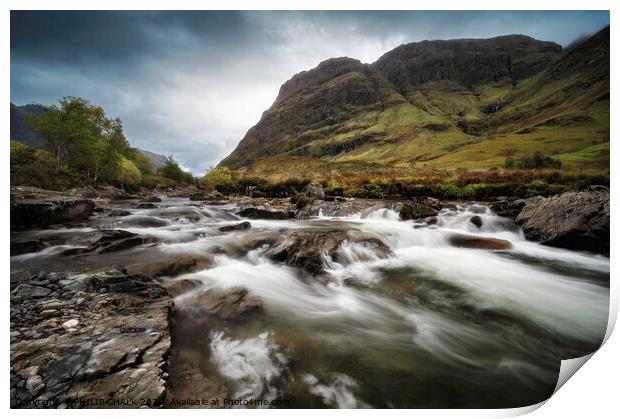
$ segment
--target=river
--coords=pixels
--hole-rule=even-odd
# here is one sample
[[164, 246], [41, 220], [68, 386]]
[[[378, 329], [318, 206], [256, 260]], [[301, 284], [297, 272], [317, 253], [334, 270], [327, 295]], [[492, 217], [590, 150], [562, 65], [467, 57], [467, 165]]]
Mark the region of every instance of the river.
[[[104, 269], [186, 256], [208, 257], [209, 265], [205, 270], [157, 279], [167, 286], [182, 279], [198, 279], [200, 286], [176, 297], [169, 384], [175, 397], [219, 397], [287, 402], [286, 407], [513, 407], [536, 403], [550, 396], [556, 384], [561, 359], [577, 357], [595, 350], [601, 344], [607, 324], [609, 300], [609, 259], [599, 255], [547, 247], [525, 240], [519, 228], [509, 219], [496, 216], [483, 204], [459, 203], [456, 210], [442, 209], [435, 225], [399, 220], [398, 214], [386, 208], [346, 217], [317, 217], [305, 220], [251, 220], [251, 229], [223, 233], [217, 228], [239, 222], [236, 204], [206, 206], [180, 198], [168, 198], [156, 209], [136, 209], [133, 201], [113, 203], [112, 207], [131, 211], [126, 217], [100, 215], [80, 225], [12, 233], [12, 240], [43, 239], [53, 244], [44, 251], [11, 257], [11, 270], [80, 271]], [[288, 236], [293, 231], [338, 231], [352, 238], [341, 243], [337, 260], [324, 253], [325, 272], [314, 275], [268, 258], [269, 238]], [[204, 293], [242, 287], [262, 302], [262, 312], [228, 321], [202, 315], [198, 306]], [[151, 243], [112, 253], [59, 256], [59, 252], [84, 247], [95, 232], [113, 227], [156, 239]], [[489, 250], [455, 247], [449, 238], [462, 233], [510, 241], [512, 248], [505, 250]], [[352, 239], [361, 235], [381, 240], [392, 252], [386, 257]], [[483, 220], [480, 229], [469, 221], [474, 214]]]

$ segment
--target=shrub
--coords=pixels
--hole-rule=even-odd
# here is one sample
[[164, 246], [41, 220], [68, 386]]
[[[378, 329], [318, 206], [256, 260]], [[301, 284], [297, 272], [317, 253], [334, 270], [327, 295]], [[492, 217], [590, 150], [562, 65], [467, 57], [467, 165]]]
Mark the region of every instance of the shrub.
[[233, 171], [227, 167], [223, 166], [224, 167], [211, 167], [203, 178], [199, 182], [200, 186], [208, 190], [217, 190], [222, 193], [232, 193], [237, 192], [237, 186], [235, 181], [233, 178]]
[[140, 171], [136, 165], [131, 161], [124, 157], [121, 157], [119, 164], [117, 177], [117, 181], [124, 187], [134, 187], [140, 184], [142, 180], [142, 176]]
[[35, 149], [32, 147], [26, 144], [16, 140], [10, 140], [10, 161], [11, 167], [18, 165], [23, 165], [28, 164], [34, 162], [35, 158]]

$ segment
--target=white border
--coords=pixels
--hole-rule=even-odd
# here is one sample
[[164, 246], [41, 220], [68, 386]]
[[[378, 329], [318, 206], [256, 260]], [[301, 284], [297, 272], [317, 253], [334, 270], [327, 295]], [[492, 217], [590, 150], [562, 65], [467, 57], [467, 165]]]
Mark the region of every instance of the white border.
[[[560, 1], [521, 0], [517, 2], [502, 2], [486, 0], [473, 0], [461, 2], [455, 0], [438, 2], [395, 0], [370, 1], [366, 0], [299, 0], [294, 3], [280, 0], [253, 1], [249, 0], [230, 0], [225, 2], [190, 0], [152, 0], [147, 2], [139, 0], [117, 0], [99, 1], [57, 0], [53, 2], [42, 0], [5, 1], [5, 11], [1, 18], [4, 41], [1, 46], [6, 61], [2, 69], [4, 80], [2, 89], [5, 100], [2, 104], [5, 139], [8, 145], [10, 107], [10, 68], [10, 9], [119, 10], [198, 10], [202, 9], [221, 10], [287, 10], [291, 9], [310, 10], [478, 10], [611, 10], [612, 75], [617, 67], [617, 38], [615, 34], [617, 2], [597, 0], [583, 1], [570, 0]], [[490, 410], [400, 410], [389, 412], [390, 416], [404, 417], [441, 418], [448, 416], [469, 418], [502, 417], [514, 416], [535, 410], [531, 417], [541, 418], [608, 417], [618, 412], [617, 387], [619, 362], [615, 355], [620, 353], [620, 341], [616, 332], [577, 374], [576, 378], [570, 380], [541, 408], [536, 410], [540, 405], [522, 409]], [[9, 409], [9, 344], [8, 321], [10, 314], [8, 294], [9, 250], [9, 153], [1, 153], [2, 177], [4, 205], [0, 208], [4, 240], [0, 244], [5, 257], [3, 261], [5, 290], [2, 305], [5, 322], [3, 352], [0, 359], [4, 359], [4, 372], [0, 372], [0, 376], [4, 377], [1, 394], [4, 408]], [[113, 415], [123, 417], [137, 415], [167, 417], [172, 414], [176, 416], [202, 415], [236, 417], [249, 415], [275, 417], [329, 415], [367, 417], [385, 413], [370, 410], [352, 411], [277, 410], [263, 411], [171, 411], [134, 410], [130, 411], [114, 411]], [[616, 263], [612, 260], [611, 273], [612, 278], [609, 335], [616, 320], [618, 309], [618, 290], [616, 284]], [[83, 415], [85, 411], [47, 411], [13, 410], [9, 413], [15, 417]], [[612, 204], [612, 220], [617, 220], [616, 183], [619, 177], [615, 160], [611, 163]], [[612, 258], [618, 246], [616, 222], [612, 221]], [[111, 412], [90, 410], [86, 414], [96, 417], [103, 417]], [[617, 118], [611, 118], [611, 137], [617, 132]], [[615, 82], [612, 76], [612, 98], [616, 98]], [[611, 145], [611, 155], [614, 156], [615, 145]]]

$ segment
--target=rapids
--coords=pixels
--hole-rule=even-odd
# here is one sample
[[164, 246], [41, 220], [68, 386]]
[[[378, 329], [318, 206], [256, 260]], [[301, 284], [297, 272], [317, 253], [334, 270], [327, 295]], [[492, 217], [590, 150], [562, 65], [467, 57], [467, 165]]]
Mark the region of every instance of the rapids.
[[[201, 271], [158, 279], [166, 286], [183, 279], [200, 280], [200, 288], [177, 296], [169, 381], [175, 397], [217, 397], [289, 401], [289, 407], [514, 407], [536, 403], [550, 396], [556, 384], [561, 359], [577, 357], [595, 350], [601, 344], [607, 324], [609, 297], [609, 259], [602, 256], [547, 247], [525, 240], [519, 228], [509, 219], [496, 216], [485, 205], [459, 203], [456, 210], [442, 209], [435, 225], [399, 220], [398, 214], [387, 209], [346, 217], [318, 217], [306, 220], [251, 220], [251, 229], [221, 233], [217, 228], [241, 221], [235, 205], [203, 206], [185, 199], [166, 199], [158, 209], [134, 209], [133, 202], [118, 202], [113, 207], [131, 210], [131, 215], [124, 217], [97, 216], [85, 223], [64, 228], [12, 232], [11, 240], [43, 239], [52, 245], [39, 252], [11, 257], [11, 270], [88, 271], [190, 255], [211, 257], [211, 266]], [[337, 261], [323, 253], [325, 273], [317, 276], [268, 258], [269, 240], [287, 235], [293, 231], [343, 231], [350, 239], [341, 244]], [[263, 312], [226, 321], [196, 315], [197, 296], [206, 291], [223, 291], [240, 286], [263, 303]], [[113, 253], [59, 256], [59, 252], [86, 246], [93, 234], [102, 228], [115, 228], [158, 239], [152, 243]], [[513, 248], [493, 251], [451, 246], [450, 237], [463, 233], [510, 241]], [[363, 236], [378, 239], [390, 248], [392, 254], [385, 258], [353, 239]], [[480, 229], [469, 220], [476, 214], [483, 221]]]

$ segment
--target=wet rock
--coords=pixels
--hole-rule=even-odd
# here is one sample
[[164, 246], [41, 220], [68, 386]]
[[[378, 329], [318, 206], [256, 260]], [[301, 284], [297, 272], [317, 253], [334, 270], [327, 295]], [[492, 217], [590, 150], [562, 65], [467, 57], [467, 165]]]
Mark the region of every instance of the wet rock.
[[25, 241], [10, 241], [10, 255], [13, 256], [21, 254], [32, 253], [40, 251], [46, 247], [46, 243], [40, 240], [29, 240]]
[[236, 214], [242, 217], [248, 218], [259, 219], [273, 219], [278, 220], [294, 218], [295, 214], [293, 211], [288, 211], [276, 209], [268, 209], [264, 207], [260, 206], [245, 206]]
[[524, 207], [529, 204], [534, 204], [545, 198], [538, 196], [529, 198], [525, 199], [509, 200], [503, 200], [492, 203], [489, 207], [496, 215], [506, 217], [512, 218], [514, 220], [519, 214]]
[[33, 285], [25, 283], [21, 283], [14, 291], [16, 297], [23, 299], [40, 298], [48, 296], [51, 292], [51, 290], [47, 288]]
[[458, 234], [452, 236], [449, 240], [451, 245], [458, 247], [489, 250], [504, 250], [509, 249], [513, 246], [509, 241], [500, 239], [491, 238], [476, 236]]
[[168, 292], [171, 296], [175, 297], [188, 292], [199, 288], [203, 285], [202, 281], [194, 279], [183, 279], [179, 280], [175, 280], [170, 282], [165, 286]]
[[606, 254], [609, 254], [610, 233], [610, 212], [609, 189], [604, 186], [591, 186], [580, 190], [567, 192], [547, 198], [542, 199], [524, 206], [515, 221], [523, 230], [526, 238], [546, 245], [576, 250], [584, 250]]
[[211, 260], [206, 258], [200, 258], [189, 256], [184, 257], [162, 260], [145, 263], [137, 264], [129, 266], [126, 270], [128, 274], [143, 274], [150, 277], [171, 276], [179, 275], [184, 273], [193, 272], [205, 269], [209, 267], [211, 263]]
[[399, 213], [401, 220], [405, 221], [408, 220], [415, 220], [435, 216], [439, 213], [439, 209], [436, 208], [437, 204], [433, 198], [426, 198], [422, 200], [415, 200], [400, 204], [395, 205], [394, 210]]
[[162, 200], [160, 197], [153, 195], [144, 197], [142, 201], [148, 203], [158, 202], [162, 202]]
[[107, 212], [107, 215], [111, 217], [122, 217], [126, 216], [131, 215], [131, 212], [127, 210], [119, 209], [112, 209]]
[[136, 208], [139, 209], [154, 209], [159, 208], [156, 204], [149, 202], [144, 202], [136, 205]]
[[170, 188], [166, 191], [166, 195], [169, 197], [178, 198], [187, 198], [189, 197], [193, 194], [197, 192], [197, 188], [193, 185], [188, 187], [180, 187]]
[[246, 230], [251, 228], [251, 226], [250, 222], [245, 221], [237, 224], [223, 226], [218, 228], [219, 231], [223, 232], [227, 232], [241, 230]]
[[262, 303], [258, 298], [250, 296], [246, 289], [237, 287], [221, 291], [210, 290], [197, 297], [197, 301], [201, 311], [204, 311], [210, 315], [213, 315], [223, 320], [229, 320], [240, 316], [258, 312], [262, 310]]
[[315, 200], [325, 200], [325, 193], [323, 187], [319, 183], [313, 182], [304, 187], [301, 193], [298, 194], [290, 200], [295, 204], [295, 208], [299, 210], [309, 205], [313, 204]]
[[10, 282], [11, 288], [12, 288], [18, 285], [31, 279], [32, 276], [30, 272], [26, 271], [14, 271], [16, 272], [11, 272], [10, 277]]
[[[83, 290], [74, 294], [74, 299], [59, 299], [49, 298], [45, 300], [11, 298], [11, 316], [12, 333], [24, 328], [33, 339], [14, 339], [11, 343], [11, 366], [22, 383], [14, 386], [13, 407], [27, 407], [36, 397], [70, 403], [70, 407], [90, 407], [71, 404], [69, 399], [116, 399], [129, 401], [127, 407], [140, 407], [139, 400], [150, 399], [153, 407], [162, 405], [165, 393], [165, 375], [170, 347], [169, 321], [173, 302], [164, 289], [147, 277], [124, 274], [118, 270], [70, 277], [59, 282], [63, 291], [76, 280], [84, 285]], [[52, 317], [42, 315], [45, 310], [57, 310], [57, 314]], [[138, 400], [134, 406], [130, 400]]]
[[91, 200], [85, 199], [80, 199], [59, 197], [40, 200], [34, 199], [11, 202], [10, 217], [11, 226], [24, 227], [43, 226], [86, 220], [92, 214], [95, 205]]
[[[296, 231], [281, 240], [265, 253], [266, 257], [297, 267], [302, 268], [312, 274], [320, 274], [324, 272], [330, 262], [345, 264], [350, 263], [342, 247], [344, 245], [357, 244], [367, 248], [369, 253], [378, 258], [390, 256], [391, 251], [386, 245], [376, 238], [368, 237], [349, 237], [345, 232], [337, 231], [318, 232], [306, 231]], [[368, 255], [357, 255], [361, 258]]]
[[470, 222], [478, 228], [481, 228], [483, 223], [482, 218], [478, 215], [473, 215], [469, 220]]

